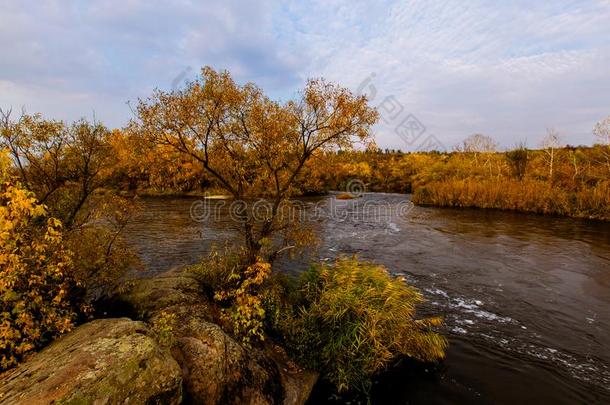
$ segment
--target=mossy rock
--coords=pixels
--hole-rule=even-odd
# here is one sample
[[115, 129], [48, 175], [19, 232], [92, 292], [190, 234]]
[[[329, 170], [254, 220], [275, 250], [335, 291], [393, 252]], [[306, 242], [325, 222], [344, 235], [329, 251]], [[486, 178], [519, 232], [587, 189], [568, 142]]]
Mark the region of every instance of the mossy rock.
[[185, 268], [177, 268], [150, 278], [136, 280], [131, 288], [117, 299], [127, 308], [126, 312], [140, 319], [148, 319], [156, 312], [167, 308], [174, 305], [202, 304], [205, 300], [201, 293], [202, 290], [199, 283], [193, 274]]
[[161, 349], [144, 324], [126, 318], [97, 320], [83, 325], [56, 341], [40, 352], [35, 354], [24, 363], [3, 375], [0, 384], [0, 403], [5, 404], [116, 404], [128, 403], [139, 404], [179, 404], [182, 400], [182, 380], [180, 367], [167, 350]]
[[177, 268], [149, 279], [137, 280], [133, 288], [121, 296], [120, 300], [133, 309], [139, 318], [153, 324], [161, 317], [171, 315], [175, 320], [172, 332], [171, 353], [181, 366], [185, 399], [186, 403], [207, 404], [285, 404], [296, 405], [304, 403], [317, 379], [317, 374], [300, 369], [292, 364], [286, 355], [278, 347], [269, 344], [264, 348], [245, 348], [213, 322], [212, 312], [217, 312], [214, 303], [209, 302], [195, 276], [186, 268]]

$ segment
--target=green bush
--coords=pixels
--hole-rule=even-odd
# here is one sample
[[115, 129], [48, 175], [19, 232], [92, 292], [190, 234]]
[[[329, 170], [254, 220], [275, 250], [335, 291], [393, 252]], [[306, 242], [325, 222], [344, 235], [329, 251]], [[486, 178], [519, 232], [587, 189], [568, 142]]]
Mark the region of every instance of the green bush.
[[235, 283], [231, 279], [231, 274], [238, 273], [244, 266], [244, 252], [237, 250], [233, 250], [227, 247], [221, 251], [214, 246], [209, 254], [201, 263], [191, 266], [190, 270], [200, 282], [203, 287], [204, 292], [209, 299], [213, 299], [216, 293], [220, 291], [224, 291], [235, 287]]
[[416, 305], [424, 300], [422, 295], [413, 287], [406, 284], [402, 278], [391, 277], [383, 266], [350, 258], [341, 258], [331, 265], [323, 264], [315, 265], [303, 274], [295, 299], [292, 316], [287, 315], [283, 324], [283, 332], [292, 354], [304, 365], [317, 370], [340, 391], [354, 390], [369, 392], [372, 375], [382, 371], [404, 356], [423, 361], [435, 361], [443, 358], [447, 344], [447, 339], [431, 330], [442, 323], [441, 318], [415, 319]]

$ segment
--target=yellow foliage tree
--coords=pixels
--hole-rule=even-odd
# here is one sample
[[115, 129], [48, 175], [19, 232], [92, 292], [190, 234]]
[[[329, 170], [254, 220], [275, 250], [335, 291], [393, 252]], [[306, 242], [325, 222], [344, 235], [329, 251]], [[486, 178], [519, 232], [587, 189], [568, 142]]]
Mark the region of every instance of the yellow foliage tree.
[[119, 154], [111, 141], [117, 137], [98, 121], [91, 123], [83, 119], [68, 125], [60, 121], [46, 119], [39, 114], [29, 115], [24, 113], [15, 119], [11, 119], [11, 111], [0, 110], [0, 148], [5, 147], [11, 159], [9, 170], [22, 187], [32, 192], [39, 204], [44, 204], [49, 215], [62, 221], [65, 246], [75, 253], [71, 258], [78, 273], [73, 274], [82, 287], [78, 293], [91, 303], [98, 299], [116, 292], [118, 287], [124, 285], [123, 277], [128, 269], [138, 264], [137, 257], [128, 247], [120, 234], [136, 208], [133, 200], [120, 197], [109, 188], [112, 184], [110, 180], [116, 165], [116, 159], [124, 159], [126, 154]]
[[13, 366], [28, 353], [71, 329], [76, 316], [69, 294], [75, 284], [71, 276], [71, 253], [64, 247], [62, 237], [62, 226], [60, 221], [47, 215], [45, 207], [39, 204], [32, 194], [15, 183], [9, 175], [10, 161], [5, 151], [0, 151], [0, 351], [0, 370]]
[[[148, 99], [140, 100], [137, 109], [137, 130], [147, 139], [156, 144], [168, 146], [192, 158], [228, 193], [236, 200], [243, 201], [248, 198], [265, 195], [270, 205], [263, 219], [245, 207], [237, 213], [242, 230], [250, 264], [255, 262], [263, 247], [261, 241], [269, 238], [291, 225], [281, 209], [295, 193], [298, 181], [307, 162], [317, 155], [339, 148], [351, 148], [356, 141], [368, 143], [371, 137], [371, 127], [378, 119], [378, 112], [368, 105], [366, 97], [355, 95], [345, 88], [320, 80], [309, 80], [297, 99], [282, 103], [271, 100], [262, 90], [252, 83], [241, 85], [235, 82], [228, 72], [218, 72], [208, 67], [204, 67], [199, 78], [182, 89], [170, 92], [157, 91]], [[298, 241], [283, 239], [265, 260], [270, 261], [280, 249], [297, 245]]]

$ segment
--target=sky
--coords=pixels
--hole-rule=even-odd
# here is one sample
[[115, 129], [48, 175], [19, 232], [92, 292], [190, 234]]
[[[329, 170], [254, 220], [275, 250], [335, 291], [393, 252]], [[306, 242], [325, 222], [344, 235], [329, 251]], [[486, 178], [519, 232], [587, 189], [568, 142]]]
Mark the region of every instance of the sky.
[[74, 0], [0, 0], [0, 108], [26, 111], [68, 121], [94, 117], [113, 129], [123, 127], [133, 116], [129, 104], [149, 95], [156, 88], [171, 90], [196, 77], [202, 65], [229, 70], [239, 82], [255, 82], [273, 98], [284, 101], [295, 97], [308, 78], [323, 77], [367, 96], [383, 117], [374, 130], [379, 147], [405, 150], [450, 149], [474, 132], [491, 136], [505, 149], [524, 141], [530, 148], [539, 146], [549, 127], [558, 131], [564, 144], [593, 144], [593, 125], [610, 114], [610, 0], [557, 1], [421, 1], [308, 0], [295, 2], [259, 0], [242, 1]]

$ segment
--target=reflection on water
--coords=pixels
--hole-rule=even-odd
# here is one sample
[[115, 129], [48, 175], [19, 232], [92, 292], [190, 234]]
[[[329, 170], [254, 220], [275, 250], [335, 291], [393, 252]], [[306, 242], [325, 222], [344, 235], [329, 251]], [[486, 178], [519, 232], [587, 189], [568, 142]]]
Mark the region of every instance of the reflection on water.
[[[441, 370], [414, 375], [398, 370], [385, 376], [375, 385], [374, 402], [423, 403], [545, 401], [559, 403], [609, 403], [610, 396], [610, 224], [492, 211], [443, 209], [415, 207], [411, 210], [378, 210], [373, 218], [364, 216], [358, 208], [365, 204], [392, 206], [404, 204], [408, 196], [392, 194], [367, 194], [363, 199], [339, 201], [331, 197], [304, 199], [305, 203], [323, 211], [315, 217], [313, 225], [322, 242], [317, 254], [322, 259], [329, 259], [341, 253], [354, 254], [386, 265], [392, 272], [405, 274], [408, 280], [420, 288], [428, 300], [421, 313], [441, 313], [446, 319], [445, 332], [450, 336], [451, 348]], [[144, 199], [144, 210], [128, 228], [128, 238], [138, 250], [146, 265], [148, 274], [166, 270], [177, 265], [196, 262], [209, 251], [211, 245], [239, 237], [226, 215], [200, 223], [190, 220], [189, 209], [194, 199], [180, 198]], [[305, 263], [285, 260], [277, 264], [286, 272], [299, 272]]]

